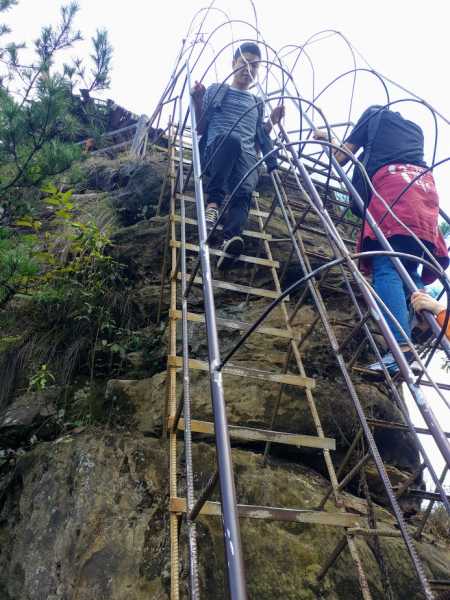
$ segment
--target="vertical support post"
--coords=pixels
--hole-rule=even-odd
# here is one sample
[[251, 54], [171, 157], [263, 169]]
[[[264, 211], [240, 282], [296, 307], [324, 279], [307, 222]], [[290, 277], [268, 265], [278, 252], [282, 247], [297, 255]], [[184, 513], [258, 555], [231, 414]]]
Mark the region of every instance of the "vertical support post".
[[[205, 241], [207, 237], [203, 191], [201, 179], [201, 169], [193, 101], [191, 96], [190, 102], [193, 156], [194, 175], [196, 194], [198, 228], [205, 310], [205, 320], [210, 371], [210, 380], [212, 396], [218, 467], [221, 493], [221, 503], [226, 555], [228, 568], [228, 577], [231, 600], [246, 600], [247, 596], [241, 538], [237, 507], [236, 496], [226, 409], [223, 387], [223, 375], [217, 368], [221, 361], [219, 347], [212, 282], [209, 249]], [[188, 87], [191, 90], [191, 78], [188, 60], [186, 63]]]

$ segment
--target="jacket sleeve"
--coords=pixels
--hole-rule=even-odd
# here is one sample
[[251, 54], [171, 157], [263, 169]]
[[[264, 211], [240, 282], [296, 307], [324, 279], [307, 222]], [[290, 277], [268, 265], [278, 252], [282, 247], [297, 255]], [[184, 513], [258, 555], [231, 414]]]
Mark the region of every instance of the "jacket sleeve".
[[[442, 328], [444, 325], [445, 319], [447, 312], [448, 311], [444, 311], [437, 315], [437, 321]], [[447, 325], [446, 331], [445, 333], [446, 337], [450, 340], [450, 320], [449, 318], [449, 322]]]

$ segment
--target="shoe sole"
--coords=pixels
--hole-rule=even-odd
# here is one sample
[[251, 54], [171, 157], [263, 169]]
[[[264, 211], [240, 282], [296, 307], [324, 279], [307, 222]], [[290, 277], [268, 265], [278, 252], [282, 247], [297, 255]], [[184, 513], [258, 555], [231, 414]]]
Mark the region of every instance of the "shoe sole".
[[228, 241], [223, 251], [233, 256], [221, 256], [218, 261], [217, 265], [218, 271], [224, 271], [231, 267], [231, 266], [237, 259], [242, 253], [244, 246], [243, 239], [237, 236]]
[[[377, 371], [381, 372], [383, 370], [381, 366], [374, 366], [370, 365], [366, 368], [372, 371]], [[393, 372], [394, 372], [398, 371], [398, 367], [396, 364], [394, 368], [394, 366], [386, 367], [388, 371]]]

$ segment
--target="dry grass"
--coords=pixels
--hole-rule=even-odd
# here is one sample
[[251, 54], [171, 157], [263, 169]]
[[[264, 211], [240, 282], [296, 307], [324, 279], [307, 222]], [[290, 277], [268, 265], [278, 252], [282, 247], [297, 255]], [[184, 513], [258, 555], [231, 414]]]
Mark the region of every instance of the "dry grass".
[[[450, 517], [442, 503], [435, 503], [422, 532], [432, 535], [437, 538], [440, 542], [444, 544], [446, 548], [450, 549]], [[423, 517], [424, 511], [420, 511], [413, 519], [416, 524], [418, 525]], [[447, 493], [450, 490], [446, 489]]]

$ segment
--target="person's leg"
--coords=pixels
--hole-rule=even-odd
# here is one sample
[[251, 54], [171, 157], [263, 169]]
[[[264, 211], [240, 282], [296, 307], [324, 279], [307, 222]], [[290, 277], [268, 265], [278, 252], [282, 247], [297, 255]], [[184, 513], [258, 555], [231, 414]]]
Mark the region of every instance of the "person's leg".
[[[415, 239], [409, 236], [393, 236], [400, 241], [394, 242], [395, 250], [403, 252], [414, 256], [421, 257], [423, 256], [424, 252], [420, 245], [416, 241]], [[420, 263], [412, 260], [402, 259], [402, 263], [409, 274], [418, 290], [426, 290], [422, 282], [420, 272], [419, 274]], [[404, 291], [406, 299], [409, 301], [410, 293], [406, 286], [404, 286]], [[396, 248], [401, 247], [401, 250]]]
[[235, 163], [241, 154], [241, 137], [237, 134], [231, 133], [224, 142], [225, 135], [216, 136], [206, 150], [205, 162], [208, 162], [215, 153], [215, 155], [209, 167], [210, 173], [210, 179], [205, 187], [205, 191], [207, 195], [207, 209], [212, 208], [219, 209], [225, 196], [229, 177]]
[[[372, 258], [372, 281], [374, 289], [400, 324], [409, 340], [411, 340], [411, 334], [407, 304], [408, 290], [388, 257], [382, 256]], [[417, 256], [422, 256], [422, 249], [412, 237], [399, 235], [391, 237], [389, 241], [394, 251], [401, 252]], [[408, 362], [414, 359], [408, 347], [405, 339], [386, 312], [382, 308], [381, 310], [397, 342], [407, 357]], [[413, 260], [401, 259], [402, 263], [418, 288], [423, 290], [423, 286], [418, 270], [420, 265]], [[398, 368], [392, 356], [389, 352], [382, 359], [389, 370], [397, 370]], [[368, 368], [379, 371], [379, 363], [375, 363]], [[414, 361], [411, 367], [414, 370], [420, 368]]]
[[222, 240], [229, 240], [236, 236], [241, 236], [243, 230], [247, 222], [252, 200], [252, 196], [258, 182], [259, 176], [259, 172], [258, 168], [253, 168], [257, 161], [257, 158], [243, 152], [236, 161], [230, 174], [229, 183], [230, 192], [233, 192], [247, 172], [252, 171], [242, 184], [238, 188], [230, 203], [227, 216], [222, 235]]
[[[387, 256], [377, 256], [372, 259], [372, 283], [375, 291], [393, 315], [398, 321], [408, 337], [410, 339], [410, 333], [407, 306], [402, 280]], [[399, 346], [405, 346], [406, 342], [399, 330], [383, 308], [380, 309]]]
[[[244, 243], [241, 235], [247, 221], [253, 193], [258, 181], [259, 173], [257, 168], [252, 169], [257, 161], [256, 157], [251, 156], [243, 152], [236, 161], [230, 174], [229, 185], [231, 193], [239, 185], [235, 195], [231, 199], [222, 235], [222, 240], [219, 248], [233, 257], [221, 256], [218, 261], [217, 266], [219, 270], [223, 271], [229, 268], [237, 257], [243, 252], [244, 247]], [[239, 184], [242, 179], [249, 171], [252, 171], [241, 185]]]

